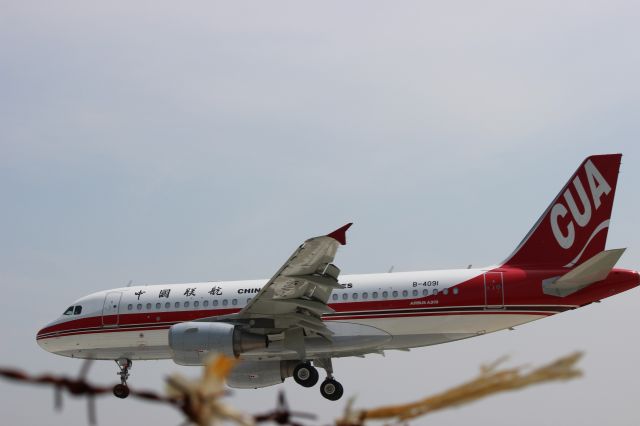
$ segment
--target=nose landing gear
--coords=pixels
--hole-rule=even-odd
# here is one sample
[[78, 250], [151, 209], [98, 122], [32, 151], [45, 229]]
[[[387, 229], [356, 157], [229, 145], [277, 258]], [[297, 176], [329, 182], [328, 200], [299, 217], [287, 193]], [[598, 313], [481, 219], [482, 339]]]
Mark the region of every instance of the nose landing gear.
[[115, 361], [120, 371], [116, 374], [120, 376], [121, 384], [115, 385], [113, 389], [113, 394], [117, 397], [122, 399], [127, 398], [130, 392], [126, 382], [130, 375], [129, 370], [132, 366], [132, 361], [126, 358], [122, 358]]

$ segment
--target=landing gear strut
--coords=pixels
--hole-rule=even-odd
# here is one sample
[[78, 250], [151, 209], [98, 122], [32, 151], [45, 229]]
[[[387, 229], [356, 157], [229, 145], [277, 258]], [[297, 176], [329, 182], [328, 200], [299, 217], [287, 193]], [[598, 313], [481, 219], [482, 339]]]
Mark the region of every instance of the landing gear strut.
[[129, 370], [132, 366], [132, 361], [125, 358], [121, 358], [115, 361], [120, 371], [116, 374], [120, 376], [121, 384], [115, 385], [113, 389], [113, 394], [117, 397], [122, 399], [127, 398], [130, 392], [127, 384], [127, 379], [130, 377]]

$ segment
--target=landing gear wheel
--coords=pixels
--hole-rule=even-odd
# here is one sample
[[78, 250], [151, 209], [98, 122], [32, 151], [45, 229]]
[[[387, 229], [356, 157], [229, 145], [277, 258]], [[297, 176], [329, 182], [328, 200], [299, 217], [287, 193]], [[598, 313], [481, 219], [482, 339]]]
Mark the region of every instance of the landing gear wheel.
[[295, 381], [299, 384], [304, 387], [312, 387], [318, 382], [319, 378], [319, 374], [316, 368], [315, 368], [308, 363], [301, 363], [296, 366], [293, 372], [293, 377]]
[[119, 384], [114, 386], [113, 390], [113, 394], [117, 397], [122, 399], [127, 398], [130, 392], [129, 387], [125, 384]]
[[343, 393], [343, 388], [341, 384], [337, 381], [332, 378], [328, 378], [320, 385], [320, 391], [323, 397], [329, 400], [333, 401], [337, 401], [342, 397]]
[[128, 398], [130, 391], [127, 385], [127, 379], [130, 377], [129, 370], [132, 366], [132, 361], [128, 359], [124, 358], [120, 358], [115, 361], [120, 371], [116, 375], [120, 376], [121, 384], [115, 385], [113, 389], [113, 394], [117, 397], [121, 399]]

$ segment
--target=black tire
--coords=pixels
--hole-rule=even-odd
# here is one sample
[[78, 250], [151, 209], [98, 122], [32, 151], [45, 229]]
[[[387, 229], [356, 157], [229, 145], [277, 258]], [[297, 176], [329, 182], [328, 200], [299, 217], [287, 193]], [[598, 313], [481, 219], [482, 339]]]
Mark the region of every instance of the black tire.
[[315, 368], [308, 363], [301, 363], [296, 366], [293, 372], [293, 377], [295, 381], [299, 384], [304, 387], [312, 387], [318, 382], [319, 378], [319, 374], [316, 368]]
[[117, 397], [121, 399], [127, 398], [130, 392], [129, 387], [123, 384], [119, 384], [114, 386], [113, 390], [113, 394]]
[[333, 379], [329, 378], [322, 383], [320, 387], [320, 391], [323, 397], [329, 400], [333, 401], [337, 401], [342, 397], [343, 393], [343, 388], [341, 384], [337, 381]]

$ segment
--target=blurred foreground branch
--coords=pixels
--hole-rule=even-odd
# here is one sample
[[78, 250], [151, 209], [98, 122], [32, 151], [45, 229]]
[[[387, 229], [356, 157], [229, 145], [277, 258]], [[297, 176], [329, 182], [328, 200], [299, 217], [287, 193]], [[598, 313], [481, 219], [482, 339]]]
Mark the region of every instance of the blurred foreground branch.
[[[363, 426], [367, 420], [381, 420], [405, 422], [438, 410], [463, 405], [497, 393], [521, 389], [531, 385], [555, 381], [562, 381], [580, 377], [583, 372], [575, 367], [583, 353], [575, 353], [538, 368], [528, 369], [521, 367], [498, 369], [504, 359], [482, 368], [477, 378], [448, 390], [412, 403], [359, 410], [352, 409], [352, 400], [348, 404], [343, 418], [336, 421], [336, 426]], [[167, 377], [167, 394], [163, 395], [155, 392], [131, 390], [130, 395], [137, 398], [172, 405], [183, 413], [188, 423], [200, 426], [216, 426], [226, 422], [244, 426], [252, 426], [259, 423], [272, 422], [283, 425], [301, 426], [293, 418], [315, 419], [315, 415], [290, 411], [283, 393], [280, 393], [275, 410], [264, 414], [252, 415], [241, 412], [222, 400], [227, 394], [224, 381], [237, 361], [221, 356], [213, 358], [205, 367], [201, 378], [194, 380], [175, 374]], [[95, 396], [111, 394], [112, 387], [94, 385], [85, 381], [88, 363], [83, 366], [79, 379], [72, 379], [62, 376], [46, 375], [32, 376], [15, 369], [0, 368], [0, 376], [6, 379], [54, 387], [56, 408], [62, 408], [62, 390], [76, 396], [85, 396], [88, 400], [89, 424], [95, 424]]]
[[469, 403], [500, 392], [518, 390], [531, 385], [555, 381], [564, 381], [583, 376], [583, 372], [575, 367], [583, 353], [576, 352], [541, 367], [526, 371], [524, 367], [518, 367], [506, 369], [497, 369], [504, 359], [500, 360], [488, 366], [482, 367], [478, 377], [470, 381], [435, 395], [427, 397], [413, 403], [394, 405], [362, 410], [353, 410], [350, 403], [345, 412], [344, 418], [339, 420], [335, 423], [340, 426], [351, 426], [362, 425], [367, 420], [384, 420], [407, 421], [430, 413], [435, 411], [458, 406]]

